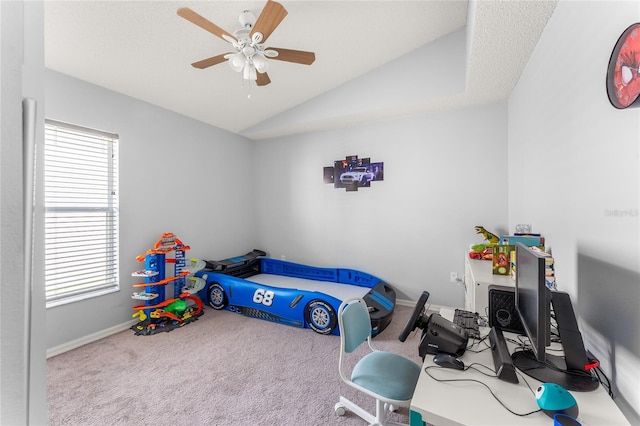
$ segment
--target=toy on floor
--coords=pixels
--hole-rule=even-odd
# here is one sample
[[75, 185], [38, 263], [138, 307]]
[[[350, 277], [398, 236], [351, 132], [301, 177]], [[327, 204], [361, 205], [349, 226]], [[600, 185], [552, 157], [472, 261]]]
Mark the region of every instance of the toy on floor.
[[247, 254], [219, 261], [206, 261], [206, 267], [194, 275], [206, 281], [206, 286], [198, 293], [202, 300], [216, 310], [225, 310], [251, 317], [302, 328], [308, 328], [320, 334], [329, 334], [338, 335], [337, 310], [342, 301], [350, 297], [358, 297], [364, 299], [369, 309], [373, 337], [381, 332], [391, 321], [396, 298], [394, 289], [382, 280], [366, 273], [349, 269], [314, 267], [266, 257], [266, 253], [260, 250], [254, 250]]
[[[197, 296], [197, 292], [204, 287], [204, 280], [191, 276], [198, 270], [204, 267], [204, 262], [191, 259], [190, 264], [185, 261], [185, 251], [191, 248], [185, 245], [172, 233], [163, 233], [152, 248], [135, 259], [140, 262], [145, 261], [145, 269], [132, 273], [132, 276], [143, 277], [146, 282], [133, 284], [133, 287], [145, 288], [143, 292], [133, 292], [132, 299], [143, 300], [144, 304], [133, 307], [134, 313], [132, 317], [140, 321], [130, 328], [138, 335], [151, 335], [160, 332], [167, 332], [196, 320], [203, 312], [203, 303]], [[168, 265], [173, 265], [173, 276], [166, 277], [166, 270]], [[168, 286], [173, 286], [173, 297], [166, 296]], [[167, 258], [167, 254], [173, 254], [173, 258]]]

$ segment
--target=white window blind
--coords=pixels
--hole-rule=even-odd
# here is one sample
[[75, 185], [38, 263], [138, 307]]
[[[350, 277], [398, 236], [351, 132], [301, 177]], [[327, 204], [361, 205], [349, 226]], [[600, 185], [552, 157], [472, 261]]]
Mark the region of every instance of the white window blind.
[[46, 119], [45, 128], [44, 174], [45, 178], [45, 283], [47, 308], [112, 292], [119, 290], [118, 275], [118, 218], [119, 214], [118, 197], [118, 135], [53, 121]]

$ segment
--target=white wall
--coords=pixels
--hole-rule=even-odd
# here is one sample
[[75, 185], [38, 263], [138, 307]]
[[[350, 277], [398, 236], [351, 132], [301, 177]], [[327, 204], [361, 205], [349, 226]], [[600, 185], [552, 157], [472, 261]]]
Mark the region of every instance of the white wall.
[[[497, 229], [507, 222], [506, 129], [506, 103], [500, 103], [481, 107], [406, 118], [335, 130], [261, 141], [256, 146], [257, 193], [260, 209], [258, 217], [259, 245], [275, 258], [285, 255], [288, 260], [315, 265], [348, 267], [369, 272], [387, 281], [397, 289], [399, 298], [416, 300], [424, 289], [430, 291], [432, 304], [464, 307], [462, 286], [449, 283], [449, 272], [463, 273], [465, 251], [470, 243], [483, 241], [473, 232], [474, 225], [483, 225], [489, 229]], [[371, 182], [371, 187], [350, 192], [323, 183], [323, 168], [348, 155], [357, 155], [375, 162], [384, 162], [384, 181]]]
[[608, 102], [605, 85], [608, 61], [618, 37], [629, 25], [640, 20], [640, 2], [592, 2], [562, 1], [558, 5], [538, 45], [509, 102], [509, 224], [532, 223], [535, 230], [544, 233], [555, 257], [558, 287], [570, 294], [581, 318], [581, 328], [587, 345], [601, 361], [610, 378], [614, 380], [619, 404], [624, 407], [628, 416], [640, 423], [640, 338], [638, 332], [640, 321], [638, 306], [640, 299], [639, 155], [640, 117], [638, 109], [616, 110]]
[[[2, 236], [0, 243], [0, 303], [7, 303], [7, 307], [0, 310], [0, 389], [2, 396], [0, 408], [0, 418], [3, 422], [17, 422], [24, 423], [27, 418], [28, 397], [26, 385], [28, 366], [25, 362], [25, 343], [27, 328], [23, 320], [15, 327], [10, 326], [12, 317], [23, 319], [22, 313], [25, 309], [23, 236], [23, 220], [21, 184], [16, 188], [12, 183], [22, 181], [22, 157], [21, 130], [22, 114], [21, 107], [22, 95], [21, 84], [22, 80], [20, 68], [23, 62], [22, 51], [2, 48], [0, 52], [0, 80], [2, 91], [0, 102], [0, 229]], [[22, 5], [18, 3], [2, 3], [0, 7], [0, 41], [3, 45], [14, 45], [21, 46], [23, 42], [23, 12]], [[7, 282], [16, 282], [20, 285], [9, 286]]]
[[[31, 283], [26, 282], [27, 258], [25, 250], [25, 217], [23, 201], [23, 184], [22, 101], [25, 96], [38, 100], [36, 116], [42, 116], [44, 92], [42, 81], [43, 70], [43, 11], [42, 2], [0, 2], [0, 141], [0, 265], [0, 394], [0, 424], [47, 424], [46, 371], [43, 322], [45, 313], [43, 299], [42, 271], [39, 267], [42, 252], [37, 246], [33, 249], [34, 263]], [[36, 126], [36, 146], [42, 142], [42, 126]], [[35, 216], [41, 216], [36, 207]], [[33, 232], [38, 233], [37, 225]]]
[[466, 71], [466, 33], [464, 28], [442, 37], [319, 96], [243, 131], [242, 134], [252, 137], [275, 137], [287, 132], [307, 133], [311, 131], [361, 122], [367, 122], [412, 114], [416, 111], [425, 111], [432, 102], [444, 98], [452, 98], [465, 92], [467, 78]]
[[126, 322], [131, 319], [133, 302], [130, 297], [136, 280], [130, 274], [143, 266], [134, 259], [152, 246], [163, 232], [173, 232], [192, 249], [186, 255], [208, 259], [222, 259], [251, 251], [256, 238], [253, 162], [253, 141], [137, 100], [49, 70], [46, 75], [46, 117], [120, 134], [120, 292], [84, 301], [47, 309], [47, 348], [52, 348]]

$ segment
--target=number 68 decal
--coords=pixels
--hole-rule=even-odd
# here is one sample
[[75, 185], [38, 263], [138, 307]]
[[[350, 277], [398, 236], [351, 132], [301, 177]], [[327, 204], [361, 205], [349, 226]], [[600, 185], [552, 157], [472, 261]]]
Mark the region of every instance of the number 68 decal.
[[274, 292], [272, 291], [261, 289], [257, 289], [254, 293], [253, 298], [253, 302], [258, 304], [262, 304], [266, 306], [271, 306], [273, 302]]

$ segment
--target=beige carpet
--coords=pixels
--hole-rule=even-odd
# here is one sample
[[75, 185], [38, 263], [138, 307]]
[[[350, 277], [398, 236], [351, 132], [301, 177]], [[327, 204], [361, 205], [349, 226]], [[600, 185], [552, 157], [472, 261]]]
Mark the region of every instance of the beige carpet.
[[[342, 383], [338, 374], [339, 337], [320, 335], [312, 331], [245, 317], [234, 313], [207, 308], [199, 320], [171, 332], [148, 336], [135, 336], [132, 331], [126, 331], [48, 359], [48, 400], [51, 425], [327, 425], [363, 426], [365, 422], [351, 413], [339, 418], [333, 410], [341, 392], [373, 412], [375, 402]], [[377, 348], [402, 354], [421, 364], [418, 354], [419, 331], [414, 332], [403, 344], [397, 338], [413, 309], [397, 305], [391, 325], [373, 340]], [[393, 415], [393, 420], [408, 423], [408, 409], [401, 409]]]

